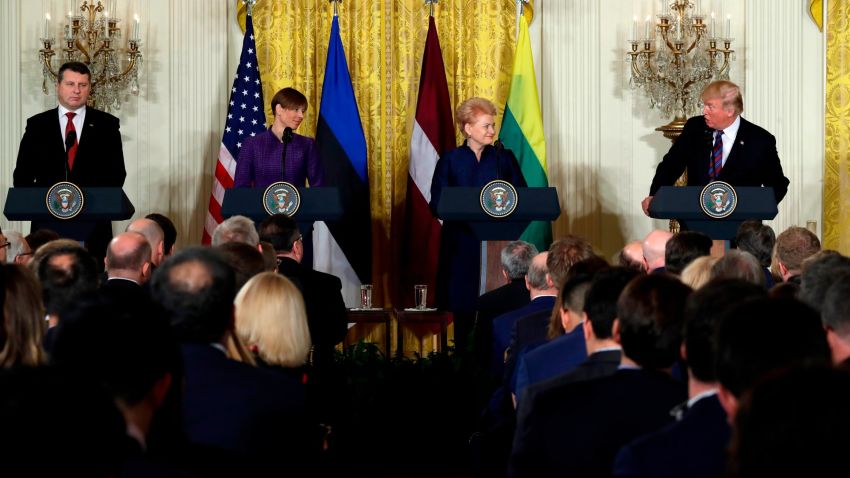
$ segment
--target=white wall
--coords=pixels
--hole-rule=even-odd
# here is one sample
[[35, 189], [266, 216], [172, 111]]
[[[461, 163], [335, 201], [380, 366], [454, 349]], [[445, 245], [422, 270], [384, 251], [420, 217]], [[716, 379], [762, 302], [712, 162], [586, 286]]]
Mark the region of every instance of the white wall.
[[[554, 227], [555, 236], [571, 232], [588, 238], [608, 257], [629, 240], [641, 238], [654, 228], [667, 228], [667, 221], [649, 220], [641, 211], [640, 202], [647, 194], [654, 170], [671, 143], [654, 129], [671, 120], [648, 108], [648, 101], [642, 91], [629, 89], [629, 65], [625, 61], [625, 50], [633, 16], [641, 19], [660, 10], [661, 2], [646, 0], [539, 0], [538, 14], [542, 21], [542, 88], [541, 92], [551, 184], [559, 188], [563, 214]], [[703, 11], [731, 15], [736, 58], [729, 77], [743, 87], [746, 118], [770, 130], [777, 138], [780, 159], [792, 185], [772, 226], [778, 232], [788, 226], [819, 218], [822, 208], [823, 120], [822, 35], [807, 15], [802, 0], [752, 0], [740, 1], [702, 0]]]

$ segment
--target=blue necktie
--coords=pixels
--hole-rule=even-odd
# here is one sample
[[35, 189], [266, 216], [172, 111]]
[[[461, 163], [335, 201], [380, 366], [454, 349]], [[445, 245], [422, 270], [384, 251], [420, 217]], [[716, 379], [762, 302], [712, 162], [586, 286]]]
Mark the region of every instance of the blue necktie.
[[723, 130], [717, 130], [712, 151], [712, 160], [709, 169], [709, 176], [711, 181], [717, 180], [722, 168], [723, 144], [722, 140]]

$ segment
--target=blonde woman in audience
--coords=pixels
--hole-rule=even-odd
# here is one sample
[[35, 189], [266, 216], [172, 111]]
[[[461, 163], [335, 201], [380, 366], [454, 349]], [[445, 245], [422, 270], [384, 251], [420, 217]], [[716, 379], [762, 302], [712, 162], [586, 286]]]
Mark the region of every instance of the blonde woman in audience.
[[0, 332], [0, 368], [6, 369], [18, 366], [37, 366], [46, 363], [46, 356], [42, 346], [42, 341], [46, 328], [40, 286], [34, 274], [24, 266], [16, 264], [0, 264], [0, 311], [2, 311], [2, 328]]
[[712, 268], [719, 258], [708, 256], [701, 256], [694, 260], [682, 271], [680, 279], [684, 284], [688, 285], [695, 290], [700, 288], [710, 280]]
[[238, 293], [235, 300], [236, 318], [236, 331], [240, 338], [255, 355], [259, 364], [290, 369], [296, 369], [305, 364], [311, 346], [311, 342], [304, 303], [300, 292], [290, 280], [283, 276], [272, 272], [263, 272], [250, 279]]

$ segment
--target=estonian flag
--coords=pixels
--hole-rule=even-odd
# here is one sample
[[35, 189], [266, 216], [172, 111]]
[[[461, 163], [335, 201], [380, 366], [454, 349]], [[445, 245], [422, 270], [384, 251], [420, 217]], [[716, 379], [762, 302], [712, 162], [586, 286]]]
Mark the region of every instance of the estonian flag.
[[359, 306], [359, 285], [371, 282], [371, 222], [366, 143], [339, 30], [338, 18], [335, 14], [332, 24], [316, 134], [316, 140], [320, 158], [324, 167], [326, 186], [338, 188], [346, 212], [341, 221], [331, 223], [317, 222], [313, 233], [314, 255], [314, 268], [338, 276], [343, 282], [343, 296], [348, 306]]

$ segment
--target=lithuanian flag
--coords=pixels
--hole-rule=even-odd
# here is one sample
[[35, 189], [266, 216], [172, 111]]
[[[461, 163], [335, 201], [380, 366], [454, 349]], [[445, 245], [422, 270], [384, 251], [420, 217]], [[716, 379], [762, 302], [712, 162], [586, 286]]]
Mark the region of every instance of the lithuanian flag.
[[[500, 139], [506, 148], [511, 150], [517, 158], [528, 187], [548, 187], [545, 142], [541, 110], [537, 89], [527, 22], [525, 15], [520, 15], [518, 36], [511, 83], [500, 134]], [[520, 238], [535, 245], [540, 251], [547, 250], [552, 241], [551, 223], [547, 221], [533, 221]]]

